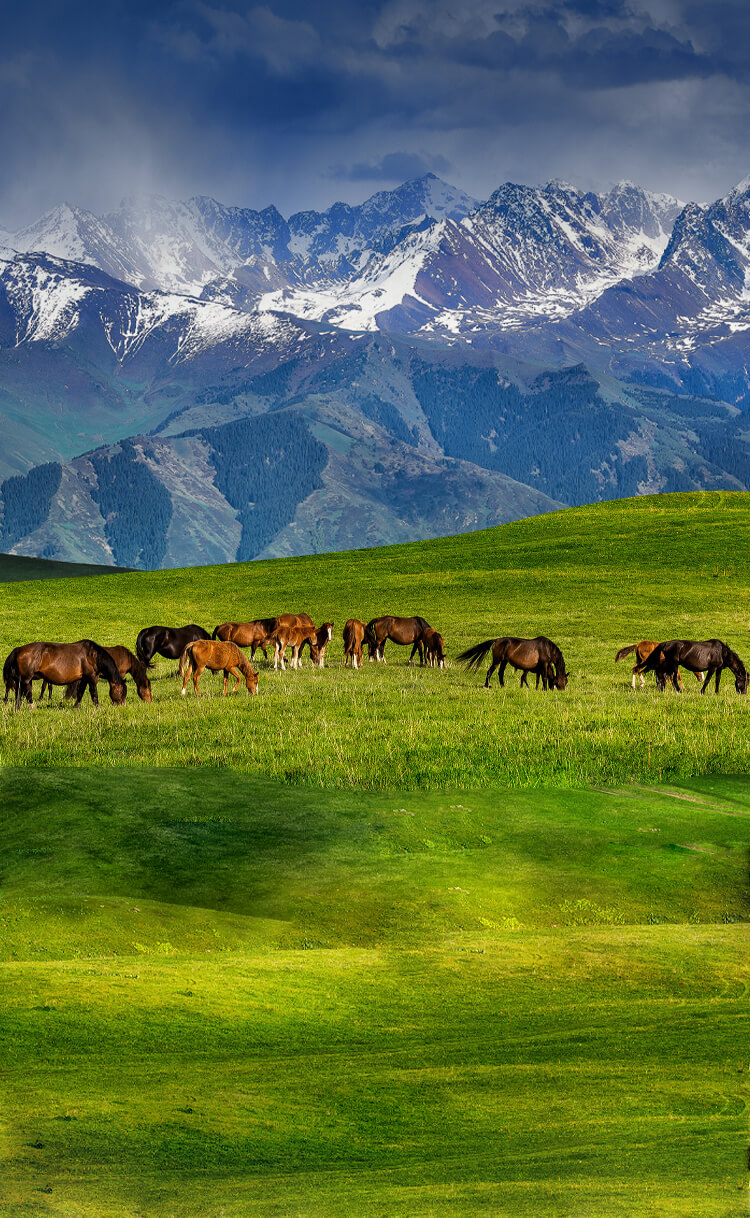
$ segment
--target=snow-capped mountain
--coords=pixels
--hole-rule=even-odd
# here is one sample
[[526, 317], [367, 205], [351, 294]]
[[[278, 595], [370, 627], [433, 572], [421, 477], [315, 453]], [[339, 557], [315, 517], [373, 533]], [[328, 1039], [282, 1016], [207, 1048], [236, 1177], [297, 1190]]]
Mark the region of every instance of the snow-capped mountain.
[[419, 231], [410, 231], [388, 250], [373, 254], [346, 281], [308, 286], [285, 286], [264, 295], [260, 304], [350, 329], [382, 329], [395, 333], [472, 338], [477, 332], [518, 329], [543, 319], [565, 317], [587, 304], [613, 284], [656, 267], [667, 244], [680, 203], [669, 196], [649, 194], [630, 183], [622, 183], [605, 195], [583, 194], [560, 182], [536, 189], [508, 183], [458, 221], [450, 216]]

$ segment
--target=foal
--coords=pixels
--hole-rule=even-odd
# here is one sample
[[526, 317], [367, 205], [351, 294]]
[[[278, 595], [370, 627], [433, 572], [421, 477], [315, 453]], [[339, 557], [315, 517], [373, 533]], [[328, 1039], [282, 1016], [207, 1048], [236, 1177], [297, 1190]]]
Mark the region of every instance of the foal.
[[258, 675], [244, 654], [236, 644], [230, 642], [197, 640], [188, 644], [182, 654], [181, 665], [184, 669], [182, 696], [186, 695], [186, 687], [189, 679], [192, 674], [195, 694], [199, 696], [199, 681], [205, 667], [214, 672], [223, 671], [224, 675], [223, 696], [227, 695], [228, 681], [230, 673], [236, 677], [236, 683], [231, 693], [237, 693], [240, 685], [241, 677], [245, 677], [247, 689], [253, 694], [257, 694], [258, 684]]

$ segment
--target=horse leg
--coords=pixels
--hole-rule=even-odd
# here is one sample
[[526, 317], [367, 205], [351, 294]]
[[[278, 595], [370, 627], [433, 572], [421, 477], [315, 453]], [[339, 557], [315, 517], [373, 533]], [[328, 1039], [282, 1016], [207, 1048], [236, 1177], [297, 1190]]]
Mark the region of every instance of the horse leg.
[[493, 660], [487, 673], [486, 678], [484, 685], [484, 688], [490, 688], [490, 680], [493, 673], [497, 667], [498, 661]]
[[714, 675], [714, 669], [709, 666], [707, 670], [707, 674], [701, 688], [701, 694], [705, 694], [707, 688], [711, 680]]
[[186, 696], [186, 687], [192, 671], [192, 660], [189, 659], [186, 666], [183, 678], [183, 683], [181, 691], [181, 696]]
[[507, 658], [501, 661], [498, 674], [498, 678], [500, 686], [504, 688], [504, 673], [507, 666]]
[[[229, 670], [236, 678], [236, 683], [234, 689], [232, 690], [232, 694], [236, 694], [239, 689], [241, 681], [241, 674], [236, 665]], [[225, 683], [226, 681], [227, 674], [225, 671]]]
[[206, 665], [201, 666], [196, 664], [193, 674], [194, 693], [199, 697], [199, 680]]
[[720, 677], [722, 669], [717, 667], [715, 678], [715, 694], [718, 694], [719, 691]]

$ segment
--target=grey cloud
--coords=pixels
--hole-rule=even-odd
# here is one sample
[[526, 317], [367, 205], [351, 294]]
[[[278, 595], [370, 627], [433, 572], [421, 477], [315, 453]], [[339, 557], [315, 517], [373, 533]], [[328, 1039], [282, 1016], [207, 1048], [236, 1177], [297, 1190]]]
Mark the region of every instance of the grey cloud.
[[391, 183], [399, 183], [420, 177], [430, 172], [440, 175], [451, 172], [451, 164], [445, 157], [439, 154], [426, 156], [416, 152], [401, 151], [389, 153], [376, 160], [356, 162], [350, 165], [335, 165], [328, 171], [331, 177], [337, 180], [358, 181], [375, 181]]

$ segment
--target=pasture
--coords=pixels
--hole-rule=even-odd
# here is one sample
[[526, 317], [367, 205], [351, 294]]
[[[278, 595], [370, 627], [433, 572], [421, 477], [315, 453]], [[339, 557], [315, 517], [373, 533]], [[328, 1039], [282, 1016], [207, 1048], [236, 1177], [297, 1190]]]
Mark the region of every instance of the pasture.
[[230, 772], [136, 771], [43, 771], [9, 769], [0, 778], [2, 828], [3, 1184], [0, 1214], [56, 1218], [159, 1218], [394, 1215], [611, 1216], [643, 1214], [725, 1218], [745, 1212], [748, 1054], [747, 850], [750, 839], [750, 779], [705, 779], [657, 791], [632, 786], [622, 791], [473, 792], [462, 795], [310, 792]]
[[[324, 668], [274, 673], [258, 655], [259, 697], [221, 698], [221, 677], [203, 679], [202, 698], [181, 697], [174, 662], [157, 659], [151, 706], [140, 705], [131, 686], [126, 708], [111, 708], [105, 694], [98, 714], [85, 701], [77, 715], [58, 702], [16, 715], [9, 705], [1, 708], [2, 755], [7, 765], [224, 766], [307, 786], [370, 790], [598, 784], [661, 780], [750, 769], [749, 701], [735, 695], [732, 677], [724, 673], [720, 694], [701, 697], [690, 673], [684, 695], [630, 689], [630, 664], [612, 662], [619, 647], [642, 638], [723, 638], [750, 663], [750, 495], [720, 492], [614, 501], [518, 522], [501, 528], [413, 545], [253, 564], [0, 585], [0, 651], [33, 639], [72, 640], [83, 637], [133, 647], [139, 628], [153, 623], [205, 625], [301, 611], [337, 623]], [[483, 690], [484, 672], [468, 674], [452, 658], [473, 643], [503, 634], [548, 636], [560, 646], [572, 675], [566, 690], [545, 696], [519, 687], [518, 675], [509, 674], [504, 689]], [[408, 650], [387, 644], [385, 664], [344, 671], [341, 631], [348, 617], [368, 618], [384, 613], [421, 614], [443, 634], [447, 649], [446, 670], [407, 668]]]
[[[749, 702], [725, 673], [718, 698], [685, 674], [686, 694], [630, 689], [631, 663], [613, 664], [617, 649], [642, 638], [723, 638], [750, 662], [750, 494], [714, 493], [611, 502], [430, 543], [266, 563], [0, 584], [0, 655], [23, 641], [90, 639], [133, 647], [139, 628], [153, 623], [214, 625], [298, 610], [337, 624], [324, 669], [276, 672], [258, 656], [259, 696], [221, 697], [222, 675], [203, 675], [200, 696], [181, 696], [175, 661], [156, 660], [152, 704], [140, 703], [131, 684], [126, 707], [113, 707], [100, 683], [101, 710], [54, 701], [29, 709], [0, 704], [0, 1019], [5, 1047], [0, 1079], [0, 1215], [16, 1218], [475, 1218], [632, 1218], [733, 1218], [747, 1209], [749, 777], [750, 767]], [[542, 634], [559, 643], [572, 676], [565, 691], [537, 693], [508, 671], [504, 690], [455, 665], [458, 652], [491, 636]], [[347, 618], [420, 613], [445, 636], [447, 669], [407, 668], [408, 649], [386, 646], [387, 664], [344, 670], [341, 631]]]

